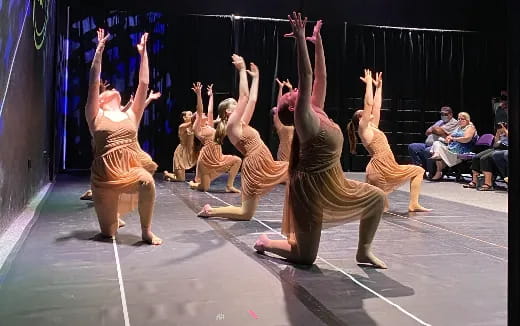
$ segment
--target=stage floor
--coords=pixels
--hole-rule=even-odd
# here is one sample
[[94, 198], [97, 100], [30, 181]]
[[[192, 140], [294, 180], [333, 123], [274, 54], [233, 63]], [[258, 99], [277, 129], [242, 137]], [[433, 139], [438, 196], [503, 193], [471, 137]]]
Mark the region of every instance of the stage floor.
[[[390, 194], [390, 212], [384, 215], [373, 244], [374, 253], [388, 264], [389, 270], [380, 270], [356, 265], [355, 258], [358, 236], [358, 222], [323, 229], [318, 259], [312, 267], [295, 266], [271, 255], [256, 254], [252, 246], [259, 234], [266, 233], [275, 238], [280, 238], [284, 188], [280, 185], [262, 199], [254, 219], [246, 222], [198, 218], [195, 214], [206, 202], [214, 206], [240, 203], [240, 195], [223, 193], [225, 179], [219, 178], [208, 193], [190, 190], [187, 184], [164, 182], [157, 177], [156, 207], [153, 224], [154, 232], [165, 240], [162, 246], [148, 246], [141, 242], [138, 216], [135, 212], [126, 218], [127, 226], [121, 229], [115, 242], [98, 238], [98, 223], [92, 203], [79, 200], [79, 196], [89, 187], [88, 177], [61, 175], [44, 202], [36, 222], [17, 245], [0, 271], [0, 325], [348, 325], [507, 325], [507, 192], [482, 192], [466, 189], [454, 182], [434, 183], [425, 181], [420, 203], [435, 210], [429, 213], [407, 213], [408, 193], [402, 189]], [[351, 178], [362, 179], [363, 174], [347, 174]]]

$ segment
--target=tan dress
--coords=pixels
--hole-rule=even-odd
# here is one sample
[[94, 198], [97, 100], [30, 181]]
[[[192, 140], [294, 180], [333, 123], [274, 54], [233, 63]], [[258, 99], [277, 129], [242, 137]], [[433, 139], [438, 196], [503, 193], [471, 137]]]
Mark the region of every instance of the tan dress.
[[277, 153], [277, 159], [280, 161], [290, 161], [290, 156], [293, 136], [294, 134], [294, 126], [287, 126], [282, 123], [279, 118], [277, 112], [273, 116], [274, 124], [279, 140], [279, 145]]
[[294, 133], [294, 126], [282, 126], [277, 128], [277, 132], [279, 139], [279, 145], [277, 155], [277, 159], [280, 161], [289, 161], [290, 157], [292, 141]]
[[197, 162], [196, 175], [201, 178], [204, 175], [209, 175], [211, 181], [213, 180], [223, 173], [228, 172], [233, 165], [242, 160], [238, 157], [233, 155], [223, 155], [221, 145], [215, 142], [214, 141], [215, 129], [209, 126], [201, 127], [200, 133], [196, 134], [200, 141], [202, 142], [203, 146], [200, 152]]
[[180, 142], [176, 149], [174, 153], [173, 164], [173, 170], [187, 170], [195, 166], [197, 162], [198, 154], [194, 149], [194, 134], [191, 128], [183, 127], [184, 128], [179, 127], [178, 134]]
[[276, 185], [287, 181], [288, 176], [287, 172], [288, 168], [288, 162], [284, 161], [274, 161], [270, 151], [262, 140], [257, 130], [247, 125], [242, 125], [243, 130], [242, 135], [235, 147], [244, 155], [242, 166], [242, 191], [246, 199], [263, 195], [268, 192]]
[[138, 200], [138, 187], [142, 181], [148, 181], [157, 168], [157, 164], [153, 162], [150, 156], [142, 150], [137, 141], [137, 129], [134, 123], [128, 118], [118, 122], [115, 122], [103, 115], [96, 117], [93, 134], [95, 155], [91, 168], [91, 178], [92, 190], [98, 195], [102, 197], [104, 193], [119, 194], [118, 209], [118, 213], [122, 216], [136, 208]]
[[287, 235], [290, 243], [296, 243], [295, 233], [305, 233], [320, 227], [323, 222], [346, 222], [357, 219], [361, 219], [376, 214], [382, 214], [384, 199], [384, 194], [380, 189], [365, 183], [347, 179], [344, 175], [340, 162], [340, 158], [343, 146], [343, 134], [339, 127], [324, 117], [320, 116], [320, 131], [315, 137], [300, 145], [299, 159], [294, 172], [290, 176], [286, 191], [282, 228], [283, 234]]
[[373, 128], [374, 136], [370, 144], [368, 144], [367, 149], [371, 156], [372, 156], [366, 168], [366, 181], [369, 183], [378, 187], [388, 194], [413, 177], [424, 173], [424, 169], [422, 167], [414, 165], [400, 165], [397, 163], [389, 145], [386, 135], [380, 130], [376, 128]]

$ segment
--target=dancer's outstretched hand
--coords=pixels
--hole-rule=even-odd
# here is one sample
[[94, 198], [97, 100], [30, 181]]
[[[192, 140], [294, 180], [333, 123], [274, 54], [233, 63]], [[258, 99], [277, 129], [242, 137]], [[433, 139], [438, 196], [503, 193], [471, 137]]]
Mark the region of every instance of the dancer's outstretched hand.
[[197, 83], [193, 83], [193, 87], [191, 88], [197, 95], [201, 95], [202, 85], [200, 82], [195, 82]]
[[259, 76], [259, 70], [257, 66], [253, 63], [251, 61], [250, 66], [250, 70], [246, 70], [249, 75], [253, 78], [258, 78]]
[[363, 82], [367, 84], [371, 84], [372, 82], [372, 74], [370, 70], [368, 69], [364, 69], [364, 77], [360, 77], [360, 78]]
[[285, 79], [287, 80], [283, 83], [286, 85], [290, 91], [294, 88], [293, 87], [290, 81], [288, 80], [290, 79]]
[[276, 81], [280, 89], [281, 88], [285, 85], [285, 82], [281, 82], [277, 77], [276, 80]]
[[321, 28], [323, 24], [322, 20], [318, 20], [315, 25], [313, 31], [313, 35], [310, 37], [306, 37], [306, 39], [314, 44], [316, 43], [317, 37], [321, 37], [320, 32]]
[[149, 95], [148, 98], [148, 99], [152, 100], [156, 100], [160, 98], [161, 94], [160, 92], [153, 93], [155, 92], [152, 90], [151, 90]]
[[213, 84], [211, 84], [207, 86], [207, 93], [208, 97], [212, 97], [213, 96], [213, 92], [212, 90]]
[[148, 33], [144, 33], [141, 37], [140, 43], [137, 44], [137, 49], [140, 55], [142, 56], [146, 50], [146, 45], [148, 37]]
[[240, 56], [236, 54], [233, 54], [232, 57], [232, 62], [236, 69], [239, 71], [246, 69], [245, 61], [244, 61], [243, 57]]
[[105, 32], [104, 29], [100, 28], [97, 31], [98, 44], [96, 50], [102, 51], [104, 48], [106, 42], [110, 36], [110, 35], [108, 32], [105, 36]]
[[376, 73], [375, 79], [372, 80], [373, 83], [376, 88], [378, 88], [382, 87], [383, 80], [382, 79], [382, 72], [378, 72], [380, 73]]
[[305, 17], [302, 21], [301, 14], [301, 13], [292, 12], [292, 16], [288, 14], [288, 18], [291, 25], [292, 31], [293, 32], [284, 35], [284, 37], [290, 37], [294, 38], [298, 37], [305, 38], [305, 26], [307, 21], [307, 17]]

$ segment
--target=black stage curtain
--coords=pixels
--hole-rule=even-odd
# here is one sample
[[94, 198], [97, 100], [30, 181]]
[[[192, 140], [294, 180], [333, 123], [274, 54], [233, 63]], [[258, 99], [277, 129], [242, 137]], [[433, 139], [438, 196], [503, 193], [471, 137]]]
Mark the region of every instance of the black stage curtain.
[[[123, 95], [124, 102], [135, 91], [138, 67], [138, 55], [134, 45], [142, 31], [151, 32], [149, 43], [151, 89], [162, 91], [163, 97], [147, 109], [139, 131], [139, 139], [143, 147], [163, 169], [171, 169], [173, 152], [178, 143], [177, 134], [181, 111], [195, 108], [195, 96], [190, 89], [192, 82], [199, 81], [206, 85], [214, 82], [215, 98], [215, 112], [219, 101], [229, 96], [237, 97], [237, 76], [231, 63], [231, 54], [237, 53], [245, 57], [247, 63], [254, 62], [259, 66], [261, 75], [259, 97], [251, 124], [257, 129], [274, 154], [278, 144], [272, 125], [270, 110], [276, 103], [277, 85], [274, 78], [289, 79], [297, 87], [297, 71], [294, 40], [282, 38], [291, 29], [287, 21], [233, 16], [165, 16], [159, 13], [144, 13], [114, 12], [107, 15], [74, 19], [70, 24], [71, 41], [70, 45], [67, 129], [67, 169], [87, 169], [91, 162], [90, 138], [84, 117], [88, 73], [94, 49], [95, 27], [100, 26], [107, 28], [114, 36], [109, 42], [105, 51], [102, 77], [109, 80]], [[326, 111], [344, 129], [355, 108], [361, 107], [364, 89], [359, 77], [365, 67], [384, 72], [384, 102], [381, 127], [387, 134], [399, 162], [407, 162], [406, 145], [411, 142], [424, 141], [424, 131], [430, 123], [438, 119], [440, 105], [450, 105], [455, 112], [468, 111], [480, 133], [492, 132], [492, 115], [490, 99], [505, 87], [505, 47], [502, 41], [483, 33], [402, 29], [342, 24], [329, 24], [325, 23], [322, 32], [327, 63], [328, 81]], [[345, 170], [363, 170], [368, 158], [360, 147], [358, 156], [350, 156], [346, 140], [342, 159]], [[224, 147], [224, 152], [237, 153], [228, 142]], [[309, 42], [310, 59], [314, 61], [314, 47]], [[307, 28], [310, 35], [314, 23], [310, 22]]]

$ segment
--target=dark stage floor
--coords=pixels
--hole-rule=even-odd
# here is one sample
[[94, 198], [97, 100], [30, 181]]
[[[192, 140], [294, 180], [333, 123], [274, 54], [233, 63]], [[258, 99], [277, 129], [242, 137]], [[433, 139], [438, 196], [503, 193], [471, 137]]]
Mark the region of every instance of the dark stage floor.
[[[0, 325], [353, 325], [505, 325], [507, 317], [507, 213], [422, 195], [422, 205], [436, 209], [430, 213], [407, 214], [408, 192], [396, 191], [390, 195], [392, 212], [385, 215], [374, 241], [374, 252], [389, 265], [388, 271], [357, 266], [354, 258], [357, 245], [358, 222], [323, 229], [318, 261], [310, 268], [292, 265], [278, 258], [256, 254], [251, 246], [260, 233], [266, 233], [279, 238], [284, 186], [279, 186], [262, 200], [254, 220], [246, 222], [200, 219], [194, 215], [205, 202], [213, 205], [240, 204], [240, 195], [223, 193], [224, 178], [219, 179], [208, 194], [193, 191], [184, 183], [170, 183], [157, 180], [157, 199], [153, 230], [166, 241], [162, 246], [154, 247], [141, 244], [138, 218], [135, 213], [126, 218], [127, 226], [121, 229], [115, 243], [97, 238], [98, 224], [92, 203], [77, 199], [88, 187], [88, 177], [60, 176], [46, 200], [35, 223], [0, 270]], [[452, 191], [455, 199], [462, 188], [458, 184]]]

